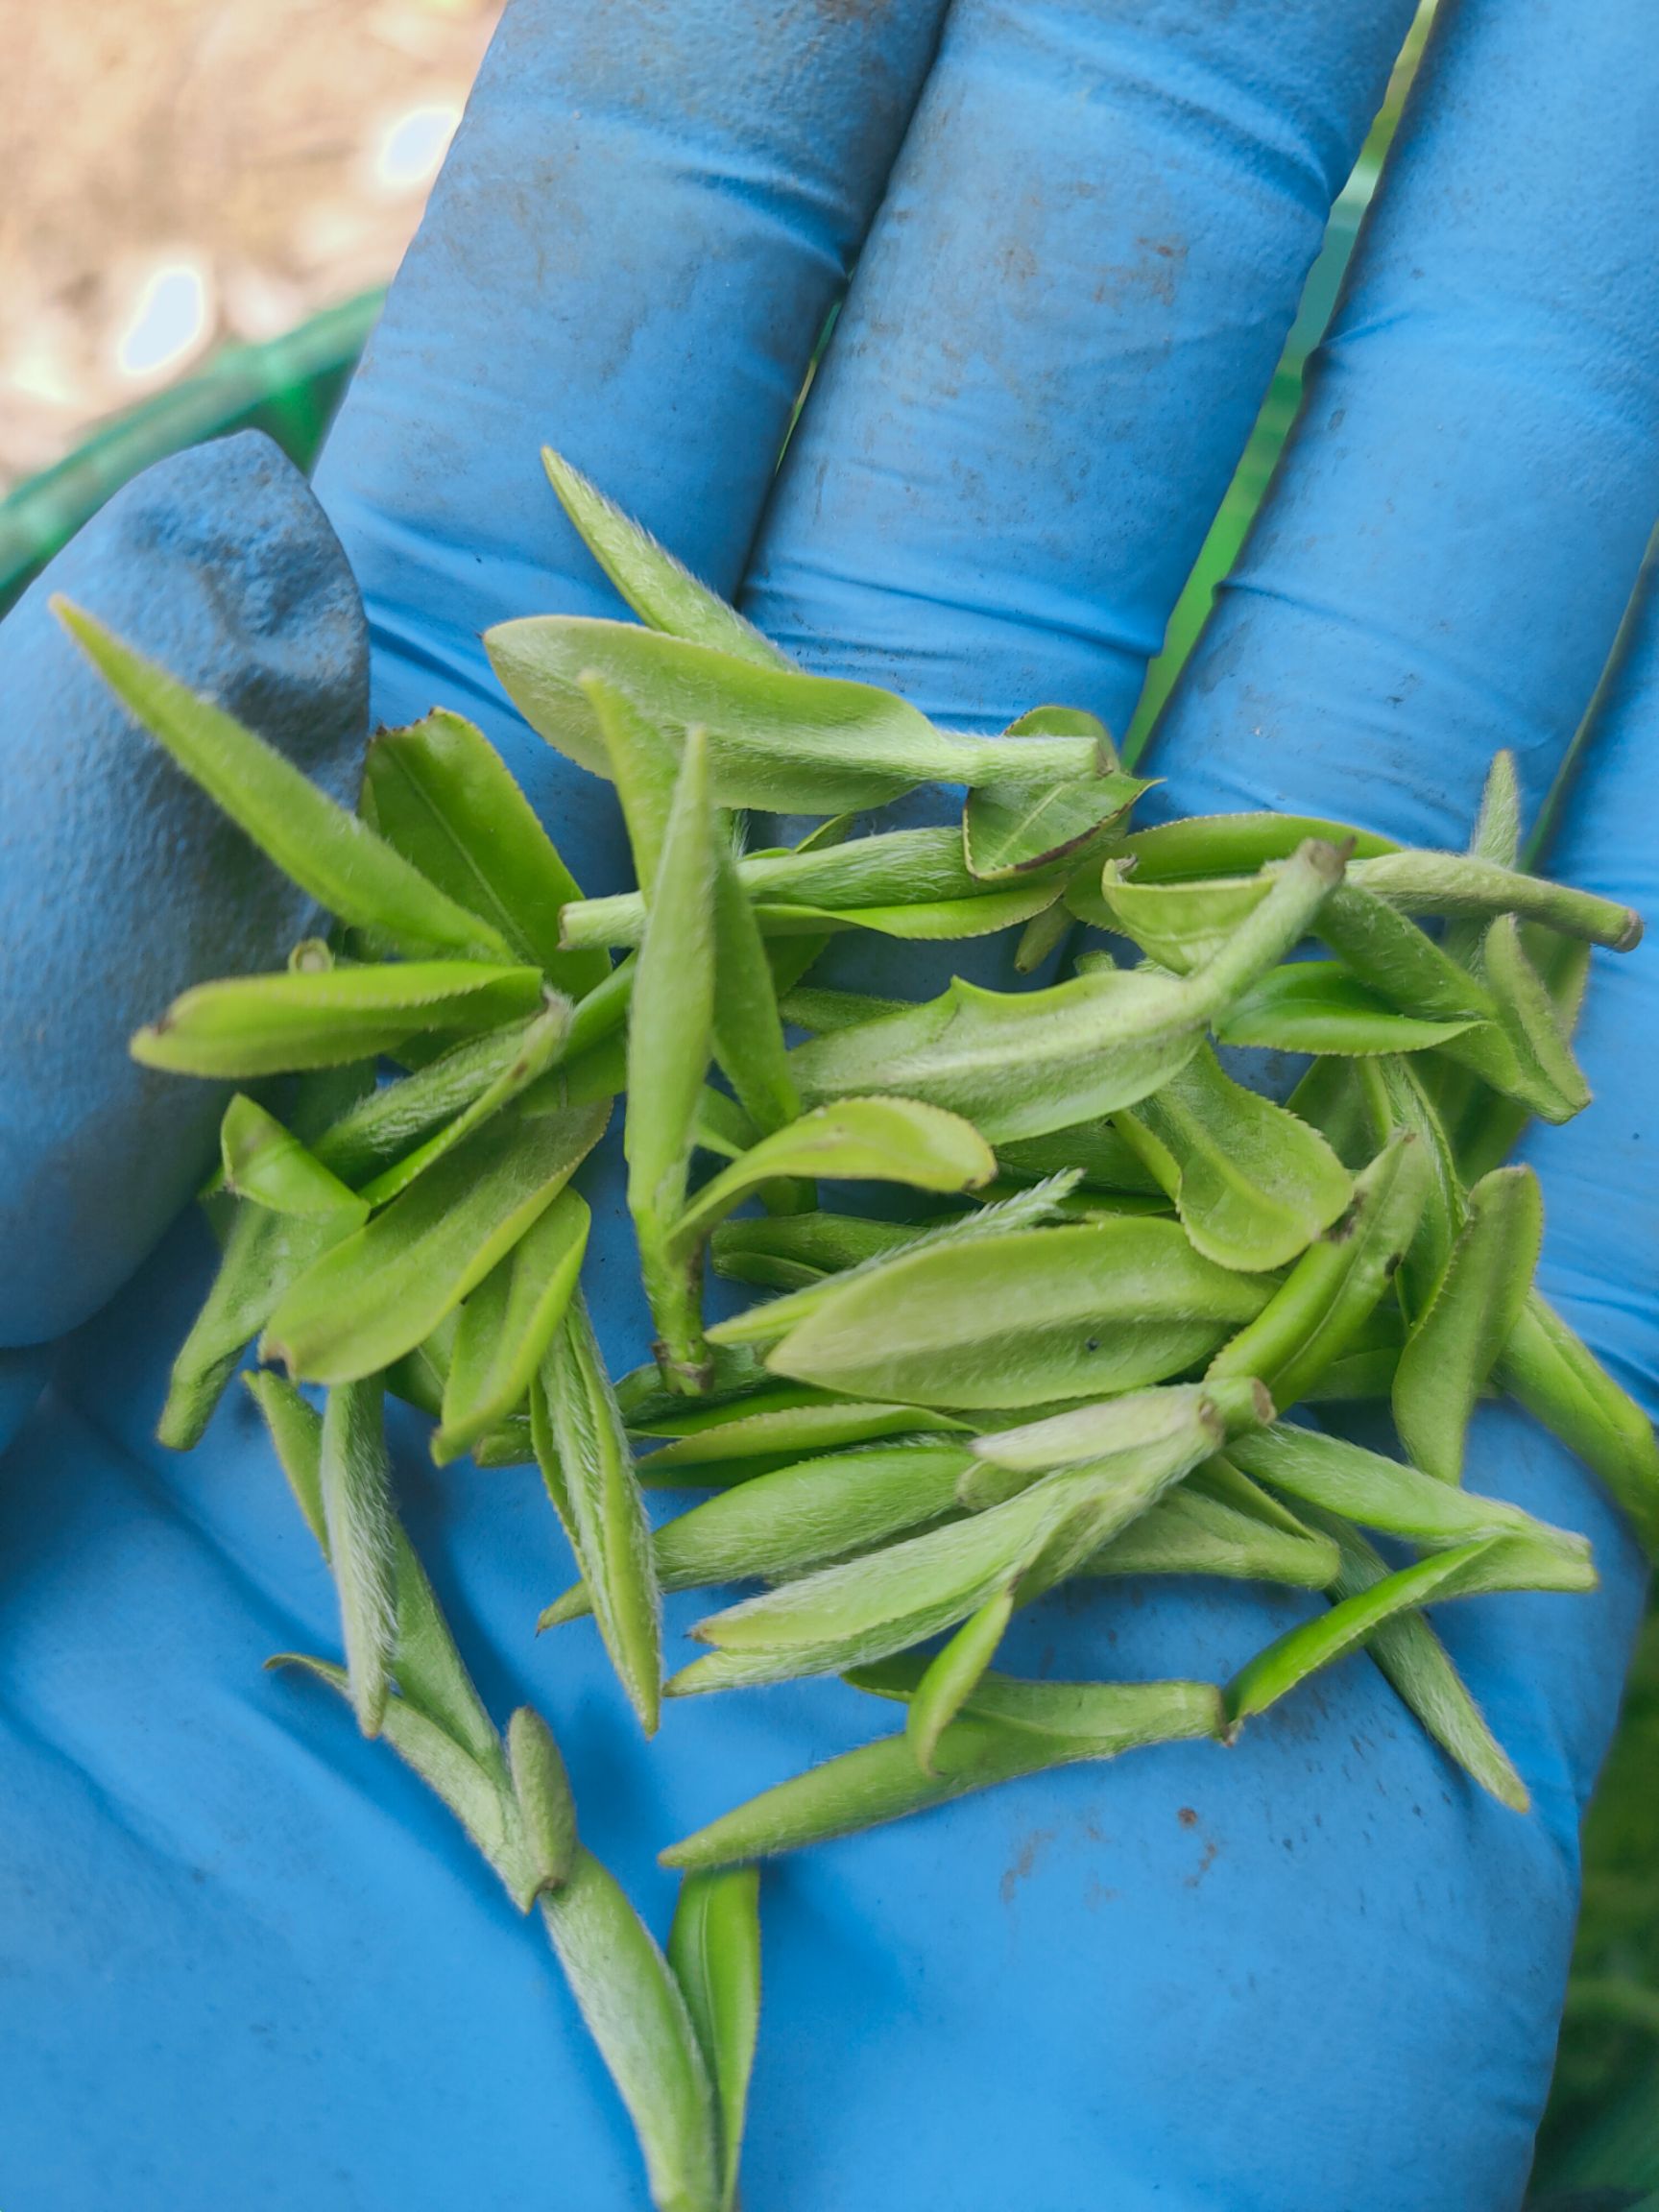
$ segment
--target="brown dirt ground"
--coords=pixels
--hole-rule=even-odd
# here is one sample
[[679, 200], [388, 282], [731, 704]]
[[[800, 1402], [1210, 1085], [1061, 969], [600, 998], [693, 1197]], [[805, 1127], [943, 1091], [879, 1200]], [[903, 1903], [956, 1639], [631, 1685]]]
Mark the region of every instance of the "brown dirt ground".
[[[0, 489], [60, 457], [94, 421], [172, 379], [226, 339], [261, 340], [390, 276], [419, 217], [449, 118], [458, 113], [502, 3], [495, 0], [0, 0]], [[185, 271], [182, 317], [176, 276], [167, 329], [144, 328], [144, 305], [165, 270]]]

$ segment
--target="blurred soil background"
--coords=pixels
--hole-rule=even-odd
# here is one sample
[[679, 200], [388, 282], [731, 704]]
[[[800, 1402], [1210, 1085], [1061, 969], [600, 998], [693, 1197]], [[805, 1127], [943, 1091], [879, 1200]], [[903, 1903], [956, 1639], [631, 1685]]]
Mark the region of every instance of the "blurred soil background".
[[166, 385], [226, 342], [274, 339], [314, 313], [388, 280], [412, 232], [498, 13], [502, 0], [0, 0], [5, 95], [0, 104], [0, 493], [69, 452], [92, 424]]

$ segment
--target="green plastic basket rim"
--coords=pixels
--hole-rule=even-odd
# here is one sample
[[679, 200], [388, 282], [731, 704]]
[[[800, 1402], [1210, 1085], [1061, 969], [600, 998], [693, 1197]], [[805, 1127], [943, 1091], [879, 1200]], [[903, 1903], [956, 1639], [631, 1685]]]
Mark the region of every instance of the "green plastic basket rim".
[[153, 463], [188, 446], [247, 427], [262, 428], [303, 469], [314, 462], [331, 415], [380, 311], [385, 290], [379, 287], [322, 312], [291, 331], [266, 343], [225, 348], [200, 371], [105, 422], [58, 464], [21, 483], [0, 502], [0, 612], [10, 605], [52, 556], [124, 485]]

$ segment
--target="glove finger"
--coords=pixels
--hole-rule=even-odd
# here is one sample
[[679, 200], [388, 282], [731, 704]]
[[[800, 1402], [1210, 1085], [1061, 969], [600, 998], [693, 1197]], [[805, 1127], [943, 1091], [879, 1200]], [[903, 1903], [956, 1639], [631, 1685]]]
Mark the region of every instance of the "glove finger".
[[1356, 12], [1274, 0], [1199, 11], [1095, 4], [1057, 10], [1021, 0], [960, 0], [781, 477], [749, 584], [749, 609], [764, 628], [809, 662], [895, 686], [944, 719], [999, 725], [1041, 699], [1089, 706], [1121, 732], [1167, 616], [1247, 437], [1337, 190], [1352, 164], [1412, 12], [1403, 0]]
[[[1659, 309], [1659, 270], [1638, 246], [1659, 216], [1659, 184], [1636, 158], [1649, 132], [1659, 62], [1639, 10], [1584, 12], [1555, 0], [1525, 11], [1470, 5], [1453, 16], [1420, 90], [1333, 334], [1311, 375], [1302, 433], [1175, 700], [1154, 754], [1171, 809], [1285, 806], [1350, 817], [1416, 842], [1462, 844], [1492, 751], [1512, 745], [1535, 808], [1590, 698], [1628, 598], [1659, 497], [1659, 375], [1650, 342]], [[1574, 1810], [1588, 1793], [1610, 1734], [1639, 1599], [1640, 1564], [1627, 1529], [1582, 1469], [1511, 1420], [1485, 1426], [1470, 1462], [1471, 1485], [1511, 1493], [1597, 1539], [1603, 1588], [1594, 1599], [1492, 1603], [1463, 1609], [1449, 1630], [1478, 1694], [1503, 1715], [1506, 1741], [1571, 1851]], [[1644, 956], [1597, 964], [1584, 1046], [1592, 1082], [1611, 1095], [1580, 1128], [1539, 1136], [1536, 1152], [1551, 1196], [1545, 1287], [1559, 1285], [1562, 1223], [1555, 1201], [1560, 1146], [1608, 1178], [1640, 1141], [1651, 1065], [1634, 1011], [1653, 1006]], [[1570, 1229], [1585, 1283], [1620, 1280], [1631, 1317], [1645, 1311], [1657, 1286], [1646, 1250], [1599, 1274], [1593, 1239], [1624, 1229], [1580, 1205]], [[1639, 822], [1642, 791], [1626, 782], [1640, 745], [1604, 733], [1595, 757]]]
[[1477, 0], [1454, 12], [1430, 53], [1334, 326], [1311, 368], [1300, 432], [1157, 739], [1157, 761], [1183, 808], [1288, 805], [1334, 811], [1418, 842], [1462, 844], [1492, 752], [1515, 749], [1531, 809], [1540, 804], [1593, 690], [1633, 586], [1659, 498], [1659, 267], [1645, 246], [1659, 216], [1659, 180], [1647, 160], [1659, 64], [1645, 9], [1624, 3], [1587, 12], [1559, 0], [1522, 9]]
[[513, 0], [487, 57], [464, 122], [319, 469], [318, 484], [363, 586], [375, 645], [375, 715], [403, 722], [441, 698], [480, 716], [591, 886], [612, 887], [624, 861], [610, 796], [534, 739], [502, 702], [476, 635], [490, 623], [552, 608], [613, 615], [619, 605], [553, 499], [537, 457], [542, 442], [554, 443], [718, 589], [733, 590], [818, 333], [876, 203], [928, 60], [943, 0], [854, 11], [830, 0], [780, 9], [764, 0]]
[[225, 1091], [140, 1068], [128, 1057], [128, 1038], [192, 982], [276, 965], [306, 924], [308, 904], [130, 720], [49, 610], [49, 595], [61, 590], [248, 721], [342, 799], [355, 787], [367, 720], [367, 643], [357, 596], [339, 545], [301, 477], [264, 438], [246, 434], [162, 462], [119, 493], [35, 583], [0, 628], [0, 779], [5, 813], [0, 872], [0, 1034], [8, 1046], [0, 1120], [0, 1345], [41, 1342], [80, 1321], [108, 1298], [155, 1242], [203, 1172]]

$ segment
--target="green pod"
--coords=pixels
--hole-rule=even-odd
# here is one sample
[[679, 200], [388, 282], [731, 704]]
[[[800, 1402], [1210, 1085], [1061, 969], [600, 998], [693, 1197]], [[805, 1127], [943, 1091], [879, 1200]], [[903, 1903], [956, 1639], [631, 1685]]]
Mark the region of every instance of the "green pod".
[[832, 1281], [789, 1301], [813, 1300], [812, 1309], [767, 1356], [773, 1371], [843, 1391], [930, 1406], [1013, 1407], [1132, 1389], [1178, 1373], [1215, 1349], [1227, 1334], [1261, 1312], [1272, 1287], [1261, 1277], [1235, 1274], [1199, 1257], [1176, 1224], [1159, 1219], [1122, 1217], [1050, 1229], [1011, 1230], [997, 1239], [994, 1299], [986, 1296], [987, 1258], [974, 1238], [913, 1247], [865, 1272]]
[[1501, 1500], [1471, 1494], [1421, 1470], [1369, 1451], [1346, 1439], [1289, 1424], [1278, 1423], [1235, 1438], [1228, 1449], [1240, 1469], [1298, 1502], [1421, 1546], [1443, 1550], [1486, 1537], [1512, 1536], [1557, 1550], [1570, 1561], [1586, 1562], [1591, 1554], [1585, 1538], [1555, 1527]]
[[1426, 1191], [1418, 1227], [1401, 1265], [1399, 1280], [1400, 1301], [1408, 1320], [1415, 1320], [1434, 1293], [1463, 1223], [1465, 1196], [1449, 1135], [1420, 1075], [1408, 1060], [1386, 1057], [1362, 1065], [1357, 1075], [1376, 1142], [1381, 1146], [1394, 1131], [1407, 1130], [1417, 1140], [1427, 1171]]
[[673, 1696], [844, 1670], [886, 1656], [956, 1625], [1004, 1588], [1029, 1596], [1062, 1578], [1146, 1501], [1123, 1503], [1112, 1484], [1084, 1470], [1048, 1477], [1022, 1494], [979, 1515], [907, 1539], [848, 1563], [826, 1568], [704, 1619], [689, 1633], [715, 1649], [669, 1680]]
[[462, 1305], [443, 1391], [441, 1425], [431, 1440], [433, 1458], [442, 1465], [461, 1455], [524, 1403], [541, 1361], [576, 1290], [590, 1226], [590, 1210], [579, 1193], [567, 1187]]
[[541, 1009], [527, 1020], [456, 1044], [420, 1069], [395, 1081], [374, 1086], [330, 1119], [312, 1140], [313, 1153], [336, 1175], [353, 1188], [363, 1185], [449, 1125], [495, 1084], [519, 1057], [529, 1029], [541, 1018]]
[[[386, 1708], [390, 1717], [412, 1711], [445, 1737], [498, 1789], [506, 1785], [507, 1770], [496, 1733], [464, 1666], [414, 1549], [394, 1515], [391, 1524], [394, 1563], [397, 1698]], [[322, 1462], [323, 1420], [291, 1384], [271, 1372], [248, 1375], [244, 1382], [267, 1425], [281, 1469], [325, 1560], [329, 1558], [329, 1541], [323, 1502]]]
[[138, 654], [93, 617], [58, 596], [52, 608], [121, 701], [181, 768], [287, 877], [346, 924], [375, 932], [416, 957], [435, 951], [508, 960], [510, 946], [490, 923], [455, 902], [357, 818], [312, 783], [276, 746]]
[[557, 1197], [603, 1132], [609, 1109], [593, 1107], [525, 1122], [510, 1113], [497, 1115], [361, 1228], [331, 1246], [285, 1292], [266, 1325], [264, 1356], [282, 1359], [296, 1377], [330, 1382], [354, 1381], [394, 1363], [428, 1336], [447, 1312], [475, 1288]]
[[644, 2156], [652, 2200], [658, 2212], [720, 2212], [722, 2194], [714, 2102], [699, 2041], [681, 1985], [619, 1885], [589, 1850], [578, 1844], [566, 1883], [540, 1899], [544, 1923], [579, 2009], [625, 2104]]
[[[709, 1587], [747, 1578], [784, 1579], [870, 1549], [957, 1514], [956, 1480], [971, 1463], [967, 1451], [954, 1442], [912, 1442], [853, 1448], [788, 1464], [733, 1485], [657, 1528], [652, 1542], [656, 1572], [663, 1591]], [[541, 1615], [539, 1629], [588, 1614], [591, 1599], [580, 1583]]]
[[525, 1094], [565, 1051], [572, 1008], [565, 998], [549, 996], [541, 1013], [518, 1031], [517, 1049], [484, 1089], [454, 1118], [362, 1186], [360, 1196], [373, 1208], [386, 1205], [509, 1104]]
[[202, 1308], [175, 1359], [156, 1432], [161, 1444], [179, 1451], [190, 1450], [199, 1441], [245, 1351], [264, 1328], [288, 1288], [352, 1229], [349, 1215], [317, 1217], [278, 1214], [246, 1203], [236, 1206], [215, 1278]]
[[682, 1882], [667, 1947], [667, 1960], [686, 2004], [714, 2093], [720, 2147], [722, 2212], [733, 2212], [751, 2075], [757, 2037], [761, 1990], [761, 1963], [757, 1872], [750, 1867], [688, 1874]]
[[1231, 1080], [1209, 1046], [1204, 1044], [1177, 1075], [1118, 1120], [1119, 1131], [1135, 1150], [1138, 1131], [1149, 1132], [1157, 1151], [1142, 1151], [1142, 1162], [1156, 1177], [1160, 1158], [1174, 1167], [1168, 1189], [1194, 1249], [1220, 1265], [1246, 1272], [1262, 1272], [1286, 1265], [1344, 1212], [1353, 1198], [1354, 1180], [1318, 1132], [1284, 1108]]
[[1632, 1524], [1648, 1555], [1659, 1559], [1659, 1448], [1650, 1420], [1536, 1290], [1529, 1294], [1520, 1319], [1512, 1331], [1498, 1368], [1499, 1383], [1599, 1475]]
[[1031, 1423], [976, 1436], [969, 1447], [972, 1462], [958, 1484], [958, 1499], [969, 1510], [981, 1510], [1027, 1488], [1035, 1478], [1060, 1468], [1088, 1465], [1098, 1474], [1112, 1468], [1125, 1482], [1163, 1486], [1214, 1454], [1232, 1429], [1272, 1419], [1273, 1406], [1258, 1382], [1246, 1380], [1217, 1384], [1213, 1394], [1205, 1386], [1189, 1384], [1145, 1389], [1068, 1409]]
[[474, 724], [450, 711], [437, 709], [409, 727], [378, 732], [370, 746], [365, 770], [363, 809], [383, 839], [462, 908], [480, 917], [517, 957], [536, 966], [558, 990], [578, 998], [603, 981], [610, 969], [602, 954], [568, 954], [561, 947], [561, 912], [581, 891], [498, 753]]
[[803, 1094], [809, 1102], [885, 1089], [961, 1112], [993, 1143], [1038, 1135], [1137, 1103], [1178, 1072], [1198, 1048], [1206, 1025], [1298, 942], [1342, 870], [1342, 860], [1333, 848], [1310, 843], [1283, 868], [1262, 903], [1210, 960], [1185, 979], [1139, 971], [1089, 974], [1045, 990], [1006, 997], [956, 980], [942, 998], [905, 1013], [813, 1040], [791, 1055]]
[[1322, 840], [1362, 859], [1400, 849], [1390, 840], [1352, 825], [1327, 819], [1262, 811], [1191, 816], [1136, 831], [1123, 840], [1118, 855], [1140, 884], [1252, 874], [1273, 863], [1288, 859], [1306, 839]]
[[447, 960], [346, 968], [318, 973], [281, 973], [198, 985], [177, 998], [156, 1022], [135, 1032], [129, 1049], [140, 1064], [180, 1073], [237, 1079], [343, 1065], [395, 1049], [421, 1032], [471, 1033], [493, 1029], [535, 1012], [544, 989], [537, 970]]
[[806, 1112], [800, 1118], [763, 1138], [696, 1193], [673, 1226], [673, 1243], [683, 1250], [700, 1243], [725, 1214], [770, 1181], [781, 1176], [894, 1182], [929, 1191], [961, 1192], [988, 1183], [996, 1172], [996, 1156], [972, 1125], [953, 1114], [902, 1097], [850, 1098]]
[[514, 1792], [521, 1816], [537, 1894], [565, 1887], [574, 1871], [579, 1845], [575, 1805], [563, 1757], [548, 1725], [533, 1708], [521, 1705], [511, 1715], [506, 1735], [507, 1756]]
[[1350, 878], [1358, 887], [1409, 914], [1487, 918], [1506, 916], [1541, 924], [1580, 940], [1624, 952], [1641, 942], [1642, 922], [1631, 908], [1591, 893], [1527, 874], [1481, 855], [1410, 850], [1355, 862]]
[[724, 652], [764, 667], [786, 668], [794, 665], [786, 655], [698, 580], [663, 547], [552, 447], [542, 447], [542, 462], [553, 490], [583, 541], [627, 604], [652, 629]]
[[1392, 1407], [1401, 1441], [1416, 1466], [1451, 1484], [1461, 1480], [1468, 1426], [1476, 1406], [1526, 1306], [1540, 1253], [1543, 1226], [1542, 1197], [1535, 1172], [1526, 1166], [1495, 1169], [1468, 1191], [1464, 1223], [1433, 1292], [1407, 1337], [1393, 1380]]
[[990, 1666], [1011, 1618], [1016, 1600], [1011, 1588], [996, 1593], [963, 1623], [929, 1661], [908, 1702], [904, 1734], [921, 1770], [932, 1773], [935, 1751], [944, 1729], [955, 1719]]
[[[978, 1683], [964, 1714], [948, 1725], [934, 1748], [932, 1774], [922, 1773], [903, 1734], [870, 1743], [765, 1791], [661, 1854], [663, 1864], [685, 1868], [709, 1867], [754, 1860], [856, 1833], [998, 1784], [1082, 1761], [1103, 1759], [1153, 1743], [1214, 1737], [1221, 1725], [1218, 1693], [1210, 1685], [1192, 1682], [1123, 1684], [1017, 1682], [992, 1675]], [[908, 1696], [921, 1669], [902, 1665], [859, 1675], [858, 1684], [885, 1695]]]
[[650, 927], [638, 962], [630, 1016], [624, 1148], [628, 1166], [628, 1201], [638, 1239], [642, 1279], [661, 1340], [665, 1377], [693, 1392], [704, 1379], [705, 1361], [694, 1263], [677, 1255], [670, 1239], [684, 1203], [703, 1086], [712, 1048], [715, 981], [714, 891], [717, 831], [709, 795], [707, 747], [699, 731], [688, 735], [653, 889]]
[[[1370, 1636], [1366, 1650], [1398, 1695], [1433, 1740], [1491, 1795], [1513, 1811], [1525, 1813], [1530, 1805], [1526, 1785], [1494, 1735], [1437, 1634], [1421, 1612], [1404, 1612], [1382, 1623]], [[1342, 1520], [1333, 1516], [1321, 1519], [1338, 1551], [1340, 1564], [1331, 1589], [1337, 1599], [1356, 1597], [1383, 1581], [1391, 1570], [1379, 1552]]]
[[655, 1734], [659, 1717], [661, 1670], [661, 1604], [653, 1563], [650, 1531], [625, 1430], [580, 1293], [568, 1305], [547, 1351], [532, 1397], [532, 1421], [538, 1461], [592, 1599], [605, 1647], [647, 1735]]
[[791, 1461], [839, 1448], [927, 1431], [962, 1432], [967, 1424], [950, 1415], [923, 1411], [909, 1405], [814, 1395], [804, 1404], [797, 1393], [782, 1407], [769, 1400], [749, 1412], [735, 1406], [728, 1418], [672, 1440], [640, 1461], [640, 1478], [649, 1487], [684, 1487], [687, 1469], [698, 1470], [690, 1479], [697, 1485], [739, 1479]]
[[1293, 1406], [1360, 1334], [1388, 1287], [1416, 1231], [1424, 1206], [1427, 1183], [1421, 1142], [1408, 1131], [1401, 1131], [1356, 1180], [1354, 1201], [1348, 1213], [1310, 1248], [1248, 1326], [1232, 1337], [1210, 1363], [1207, 1381], [1252, 1375], [1262, 1381], [1278, 1406]]
[[358, 1226], [367, 1216], [370, 1205], [338, 1178], [285, 1126], [249, 1096], [239, 1093], [230, 1099], [221, 1125], [221, 1155], [226, 1188], [253, 1204], [278, 1213], [339, 1221], [343, 1230]]
[[[1079, 1174], [1073, 1169], [1047, 1176], [1032, 1187], [991, 1199], [971, 1212], [924, 1228], [906, 1230], [902, 1240], [895, 1240], [891, 1250], [931, 1251], [1000, 1238], [1058, 1218], [1063, 1203], [1075, 1190]], [[709, 1337], [715, 1348], [735, 1350], [780, 1338], [817, 1310], [839, 1285], [832, 1281], [808, 1284], [780, 1299], [754, 1307], [712, 1327]], [[875, 1273], [891, 1254], [877, 1252], [839, 1272], [842, 1282]]]
[[[604, 746], [578, 680], [592, 671], [629, 695], [648, 719], [678, 736], [697, 726], [708, 730], [716, 804], [785, 813], [832, 814], [880, 807], [921, 783], [974, 785], [1007, 780], [1007, 749], [1002, 740], [944, 733], [905, 701], [874, 686], [742, 661], [725, 651], [605, 619], [541, 615], [508, 621], [486, 632], [485, 644], [496, 675], [525, 719], [554, 747], [594, 774], [608, 773]], [[1106, 769], [1094, 742], [1087, 736], [1023, 739], [1020, 766], [1031, 778], [1081, 778]]]
[[381, 1387], [377, 1380], [347, 1383], [329, 1390], [322, 1422], [319, 1490], [328, 1557], [338, 1590], [350, 1700], [365, 1737], [378, 1735], [386, 1715], [397, 1635], [395, 1519], [391, 1496], [391, 1469], [384, 1440]]
[[1495, 1089], [1552, 1121], [1564, 1120], [1574, 1110], [1532, 1050], [1516, 1049], [1522, 1030], [1512, 1009], [1494, 991], [1453, 959], [1417, 926], [1376, 895], [1346, 883], [1321, 911], [1316, 931], [1360, 979], [1404, 1013], [1467, 1025], [1442, 1042], [1441, 1050]]
[[1080, 1564], [1074, 1574], [1081, 1578], [1106, 1579], [1143, 1575], [1190, 1575], [1272, 1582], [1314, 1589], [1328, 1588], [1338, 1570], [1338, 1553], [1333, 1540], [1297, 1525], [1288, 1514], [1283, 1527], [1196, 1487], [1200, 1468]]

